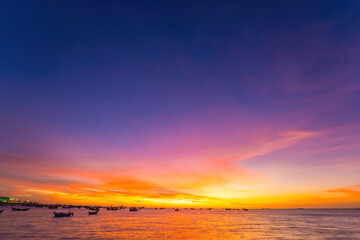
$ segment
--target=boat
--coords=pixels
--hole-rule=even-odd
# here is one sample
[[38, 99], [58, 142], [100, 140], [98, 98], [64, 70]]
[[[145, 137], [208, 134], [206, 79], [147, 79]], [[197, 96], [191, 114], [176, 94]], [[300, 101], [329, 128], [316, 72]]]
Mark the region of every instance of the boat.
[[180, 211], [177, 207], [175, 210], [176, 211]]
[[96, 211], [100, 209], [97, 207], [89, 207], [89, 210]]
[[0, 213], [4, 212], [4, 210], [0, 210]]
[[48, 206], [48, 209], [57, 209], [59, 207], [57, 206]]
[[248, 211], [249, 210], [245, 208], [241, 209], [244, 211]]
[[89, 211], [89, 215], [96, 215], [99, 211], [99, 209], [95, 211]]
[[64, 213], [62, 212], [56, 213], [58, 212], [53, 212], [55, 217], [68, 217], [73, 216], [73, 212]]
[[11, 207], [13, 211], [27, 211], [31, 209], [29, 208], [19, 208]]
[[119, 209], [116, 207], [107, 207], [107, 210], [115, 211]]
[[140, 210], [136, 207], [131, 207], [130, 206], [129, 211], [137, 211]]

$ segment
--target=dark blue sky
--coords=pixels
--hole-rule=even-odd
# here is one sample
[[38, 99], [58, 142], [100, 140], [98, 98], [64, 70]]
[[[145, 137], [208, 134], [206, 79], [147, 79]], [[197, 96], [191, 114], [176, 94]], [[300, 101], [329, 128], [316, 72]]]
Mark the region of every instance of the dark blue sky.
[[[100, 131], [120, 128], [124, 125], [141, 131], [144, 126], [158, 127], [180, 123], [187, 115], [192, 116], [205, 109], [222, 108], [230, 105], [235, 108], [245, 108], [258, 114], [274, 114], [284, 111], [291, 111], [295, 108], [309, 108], [308, 103], [292, 103], [300, 99], [317, 96], [324, 89], [315, 86], [337, 87], [338, 79], [328, 79], [333, 74], [347, 68], [355, 68], [359, 58], [356, 52], [359, 39], [359, 2], [352, 1], [166, 1], [3, 1], [1, 8], [1, 53], [0, 66], [3, 114], [35, 121], [41, 125], [45, 123], [72, 131]], [[347, 82], [358, 81], [353, 79], [343, 79]], [[298, 88], [311, 90], [298, 92]]]
[[[303, 76], [299, 84], [304, 85], [324, 81], [324, 75], [354, 63], [356, 54], [349, 56], [347, 52], [336, 52], [334, 48], [357, 46], [359, 38], [359, 2], [353, 1], [138, 1], [3, 1], [1, 8], [1, 84], [6, 91], [3, 102], [13, 110], [23, 107], [27, 109], [34, 108], [35, 113], [49, 115], [49, 107], [51, 112], [62, 111], [77, 119], [76, 112], [80, 111], [92, 120], [95, 112], [107, 116], [120, 112], [121, 117], [142, 117], [154, 114], [171, 114], [193, 112], [213, 104], [226, 104], [226, 96], [234, 97], [241, 106], [257, 108], [263, 99], [256, 93], [265, 89], [272, 100], [285, 101], [281, 86], [283, 80], [278, 68], [287, 64], [300, 68]], [[269, 108], [278, 108], [270, 104]]]

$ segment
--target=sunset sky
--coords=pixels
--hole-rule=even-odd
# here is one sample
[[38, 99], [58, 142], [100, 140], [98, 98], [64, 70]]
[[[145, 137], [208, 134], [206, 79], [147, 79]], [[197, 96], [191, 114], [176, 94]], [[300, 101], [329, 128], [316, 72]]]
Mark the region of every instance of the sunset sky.
[[279, 208], [298, 207], [360, 207], [360, 1], [164, 1], [115, 1], [21, 1], [1, 1], [0, 11], [0, 195], [41, 202], [83, 204], [165, 206]]

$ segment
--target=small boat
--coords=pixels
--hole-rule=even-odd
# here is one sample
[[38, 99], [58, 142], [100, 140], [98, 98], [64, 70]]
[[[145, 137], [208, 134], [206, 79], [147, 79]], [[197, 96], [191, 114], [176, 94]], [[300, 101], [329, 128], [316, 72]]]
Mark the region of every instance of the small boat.
[[241, 209], [244, 211], [248, 211], [249, 210], [245, 208]]
[[57, 209], [59, 207], [57, 206], [48, 206], [48, 209]]
[[177, 207], [175, 210], [176, 211], [180, 211]]
[[4, 212], [4, 210], [0, 210], [0, 213]]
[[96, 211], [100, 209], [97, 207], [89, 207], [89, 210]]
[[136, 207], [131, 207], [130, 206], [129, 211], [137, 211], [140, 210]]
[[107, 207], [107, 210], [115, 211], [119, 209], [116, 207]]
[[64, 213], [62, 212], [56, 213], [58, 212], [53, 212], [55, 217], [68, 217], [73, 216], [73, 212]]
[[19, 208], [11, 207], [13, 211], [27, 211], [31, 209], [29, 208]]
[[96, 215], [99, 211], [99, 209], [95, 211], [89, 211], [89, 215]]

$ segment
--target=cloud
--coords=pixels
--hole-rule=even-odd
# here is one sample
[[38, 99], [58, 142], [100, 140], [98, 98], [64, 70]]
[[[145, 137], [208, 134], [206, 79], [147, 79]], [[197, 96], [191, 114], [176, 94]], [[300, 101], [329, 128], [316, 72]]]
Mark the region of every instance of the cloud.
[[68, 162], [62, 162], [46, 158], [9, 154], [1, 154], [0, 160], [4, 167], [0, 170], [2, 181], [17, 187], [7, 192], [16, 196], [35, 197], [39, 199], [55, 202], [65, 202], [69, 199], [83, 203], [87, 201], [107, 203], [124, 202], [122, 203], [140, 202], [147, 204], [165, 203], [173, 204], [179, 202], [210, 205], [223, 204], [229, 199], [236, 197], [241, 197], [244, 193], [249, 191], [249, 186], [267, 181], [269, 176], [241, 166], [243, 161], [291, 146], [305, 139], [315, 137], [319, 133], [296, 130], [287, 130], [274, 135], [270, 132], [263, 132], [250, 136], [246, 144], [236, 144], [225, 150], [222, 146], [214, 145], [214, 148], [203, 155], [197, 155], [187, 158], [177, 158], [167, 162], [163, 159], [159, 161], [150, 161], [146, 158], [138, 157], [135, 162], [122, 166], [123, 160], [117, 162], [115, 158], [120, 155], [115, 155], [104, 160], [106, 164], [97, 170], [93, 168], [102, 160], [94, 158], [90, 162], [78, 161], [73, 165]]
[[347, 198], [355, 201], [356, 200], [360, 200], [360, 185], [352, 185], [354, 186], [344, 187], [346, 188], [331, 189], [326, 192], [334, 193], [338, 193], [342, 194], [344, 198]]

